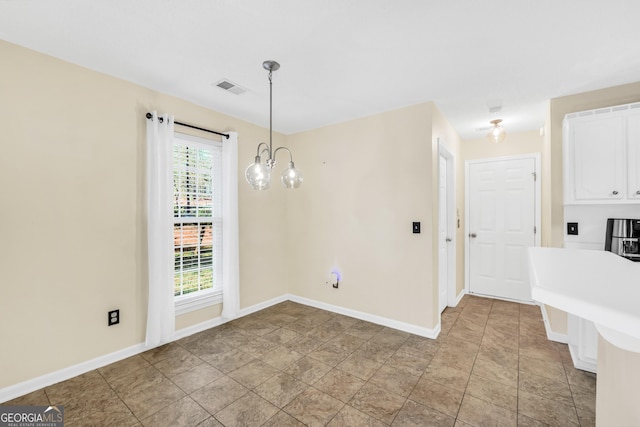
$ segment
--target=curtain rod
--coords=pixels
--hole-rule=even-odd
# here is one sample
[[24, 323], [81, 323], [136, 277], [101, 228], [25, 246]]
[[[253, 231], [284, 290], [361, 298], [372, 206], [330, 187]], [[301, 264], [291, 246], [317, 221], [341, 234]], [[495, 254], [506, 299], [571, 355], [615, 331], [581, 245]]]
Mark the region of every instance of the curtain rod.
[[[174, 124], [198, 130], [223, 136], [227, 139], [229, 138], [229, 134], [227, 134], [208, 129], [180, 122], [174, 120]], [[146, 113], [146, 118], [150, 120], [153, 116], [150, 112]], [[163, 119], [162, 117], [158, 117], [158, 118], [161, 123]]]

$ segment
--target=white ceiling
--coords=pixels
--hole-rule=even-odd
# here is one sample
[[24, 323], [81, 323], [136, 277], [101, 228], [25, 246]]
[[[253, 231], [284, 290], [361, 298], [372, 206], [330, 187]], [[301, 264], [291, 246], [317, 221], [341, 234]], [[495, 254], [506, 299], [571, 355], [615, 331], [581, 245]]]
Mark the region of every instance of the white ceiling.
[[[463, 139], [480, 137], [477, 127], [486, 127], [493, 118], [502, 118], [508, 132], [538, 129], [544, 122], [547, 99], [640, 80], [640, 0], [483, 0], [69, 0], [0, 0], [0, 38], [261, 125], [268, 127], [268, 79], [261, 62], [271, 58], [281, 63], [281, 69], [274, 73], [274, 130], [289, 134], [423, 102], [434, 101]], [[244, 95], [232, 95], [214, 86], [223, 77], [248, 89]], [[498, 115], [489, 113], [489, 106], [503, 105]]]

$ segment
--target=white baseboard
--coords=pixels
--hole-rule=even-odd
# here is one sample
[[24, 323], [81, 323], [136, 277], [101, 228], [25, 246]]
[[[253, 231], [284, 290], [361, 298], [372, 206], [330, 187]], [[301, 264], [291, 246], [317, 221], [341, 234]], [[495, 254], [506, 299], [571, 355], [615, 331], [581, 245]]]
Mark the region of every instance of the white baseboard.
[[[59, 382], [63, 381], [141, 353], [149, 350], [143, 342], [130, 347], [120, 350], [65, 368], [13, 385], [0, 389], [0, 403], [8, 401]], [[440, 332], [441, 326], [439, 322], [434, 329], [425, 328], [383, 317], [288, 294], [284, 295], [241, 309], [238, 317], [242, 317], [288, 300], [340, 314], [425, 337], [435, 339]], [[176, 331], [173, 341], [180, 339], [225, 323], [221, 316], [216, 318]]]
[[147, 350], [143, 342], [133, 346], [74, 365], [7, 387], [0, 389], [0, 402], [5, 402], [48, 386], [77, 376], [127, 358], [135, 355]]
[[287, 298], [291, 301], [340, 314], [377, 324], [424, 337], [435, 339], [440, 332], [441, 326], [439, 322], [434, 329], [430, 329], [399, 321], [371, 314], [334, 305], [290, 294]]
[[566, 344], [568, 343], [568, 338], [567, 334], [563, 334], [552, 331], [546, 310], [545, 305], [543, 304], [537, 304], [540, 306], [544, 323], [546, 333], [549, 340]]
[[242, 308], [239, 312], [239, 317], [243, 317], [245, 316], [264, 309], [285, 301], [289, 300], [289, 294], [283, 294], [283, 295], [271, 299], [254, 305], [249, 307]]
[[455, 303], [452, 307], [456, 307], [460, 302], [466, 293], [466, 291], [464, 288], [456, 298]]

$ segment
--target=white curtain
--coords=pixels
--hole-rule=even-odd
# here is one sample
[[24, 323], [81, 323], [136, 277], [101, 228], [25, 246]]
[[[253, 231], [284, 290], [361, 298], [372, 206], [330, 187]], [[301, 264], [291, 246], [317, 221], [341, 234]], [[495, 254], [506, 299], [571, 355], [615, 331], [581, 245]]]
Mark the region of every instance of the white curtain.
[[175, 333], [175, 311], [173, 285], [173, 265], [172, 196], [173, 190], [172, 167], [172, 148], [174, 129], [174, 116], [163, 114], [161, 123], [155, 110], [151, 119], [147, 120], [147, 211], [148, 287], [148, 306], [146, 336], [146, 346], [150, 348], [171, 341]]
[[238, 316], [239, 310], [239, 270], [238, 195], [238, 155], [237, 132], [229, 132], [229, 139], [224, 139], [222, 144], [223, 194], [223, 262], [224, 267], [223, 272], [223, 309], [221, 315], [224, 321], [232, 320]]

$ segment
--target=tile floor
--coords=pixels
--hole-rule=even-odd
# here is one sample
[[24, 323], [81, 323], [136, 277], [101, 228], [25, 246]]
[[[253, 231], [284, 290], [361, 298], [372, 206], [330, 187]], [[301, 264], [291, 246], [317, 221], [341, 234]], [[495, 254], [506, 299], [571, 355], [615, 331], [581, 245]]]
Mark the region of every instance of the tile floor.
[[595, 425], [595, 375], [574, 369], [566, 346], [547, 341], [539, 307], [475, 297], [465, 296], [457, 308], [446, 308], [442, 318], [442, 332], [436, 341], [291, 302], [285, 302], [237, 320], [40, 390], [7, 403], [33, 405], [64, 404], [66, 426], [325, 426], [492, 426]]

